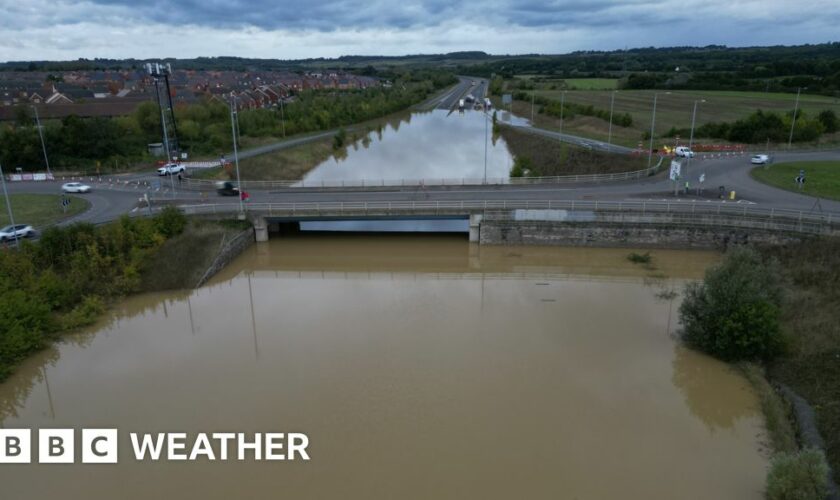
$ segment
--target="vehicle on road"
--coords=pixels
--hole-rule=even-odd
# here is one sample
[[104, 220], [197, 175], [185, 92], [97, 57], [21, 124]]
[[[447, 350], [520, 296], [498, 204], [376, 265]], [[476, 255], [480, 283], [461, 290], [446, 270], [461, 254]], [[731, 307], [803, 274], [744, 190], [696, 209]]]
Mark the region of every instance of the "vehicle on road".
[[675, 148], [675, 152], [676, 156], [689, 158], [693, 158], [695, 155], [694, 151], [687, 147], [681, 146]]
[[34, 237], [36, 233], [32, 226], [24, 224], [18, 224], [16, 225], [10, 225], [0, 229], [0, 242], [6, 242], [21, 238], [25, 238]]
[[239, 192], [239, 188], [235, 186], [234, 182], [226, 181], [220, 181], [216, 183], [216, 190], [219, 195], [224, 196], [236, 196]]
[[463, 110], [465, 106], [465, 102], [464, 99], [459, 99], [458, 106], [459, 106], [459, 110]]
[[174, 163], [170, 163], [163, 166], [157, 169], [157, 172], [159, 176], [175, 175], [186, 172], [186, 168], [182, 165]]
[[763, 154], [756, 154], [758, 155], [753, 155], [750, 160], [752, 164], [766, 164], [770, 162], [770, 158], [769, 155]]
[[490, 99], [488, 98], [486, 98], [484, 99], [485, 107], [488, 111], [489, 110], [492, 108], [492, 103]]
[[62, 185], [62, 191], [65, 193], [89, 193], [91, 190], [91, 186], [77, 182], [70, 182]]

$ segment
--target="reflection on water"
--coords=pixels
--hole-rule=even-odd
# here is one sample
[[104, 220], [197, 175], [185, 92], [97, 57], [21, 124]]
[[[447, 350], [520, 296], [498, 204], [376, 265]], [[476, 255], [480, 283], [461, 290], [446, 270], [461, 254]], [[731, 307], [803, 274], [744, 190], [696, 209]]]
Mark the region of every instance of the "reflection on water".
[[[339, 180], [361, 180], [482, 179], [485, 173], [485, 114], [477, 111], [450, 114], [444, 110], [436, 110], [411, 114], [404, 124], [400, 119], [395, 119], [364, 137], [341, 157], [328, 159], [305, 176], [304, 181]], [[490, 140], [491, 132], [487, 126], [487, 160], [486, 173], [488, 178], [507, 178], [512, 164], [512, 158], [503, 139]]]
[[142, 295], [125, 301], [100, 325], [29, 360], [0, 390], [5, 427], [117, 427], [127, 431], [305, 431], [311, 439], [311, 462], [139, 463], [128, 457], [129, 442], [121, 440], [122, 460], [117, 466], [24, 466], [0, 469], [4, 498], [293, 498], [297, 499], [560, 498], [761, 498], [766, 461], [757, 450], [762, 428], [755, 397], [741, 379], [723, 364], [674, 345], [674, 301], [657, 299], [657, 286], [695, 278], [718, 257], [712, 253], [653, 251], [654, 265], [646, 269], [627, 262], [628, 250], [613, 250], [469, 246], [461, 238], [315, 235], [275, 240], [252, 248], [204, 288], [190, 292]]

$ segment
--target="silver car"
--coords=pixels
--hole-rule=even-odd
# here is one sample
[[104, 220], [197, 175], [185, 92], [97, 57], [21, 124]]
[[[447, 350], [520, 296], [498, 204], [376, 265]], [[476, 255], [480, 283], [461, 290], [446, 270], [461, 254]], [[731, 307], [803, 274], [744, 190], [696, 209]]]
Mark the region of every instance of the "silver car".
[[62, 191], [65, 193], [89, 193], [91, 190], [91, 186], [77, 182], [70, 182], [62, 185]]
[[27, 238], [35, 236], [35, 231], [32, 226], [24, 224], [19, 224], [17, 225], [10, 225], [0, 229], [0, 242], [7, 242], [22, 238]]

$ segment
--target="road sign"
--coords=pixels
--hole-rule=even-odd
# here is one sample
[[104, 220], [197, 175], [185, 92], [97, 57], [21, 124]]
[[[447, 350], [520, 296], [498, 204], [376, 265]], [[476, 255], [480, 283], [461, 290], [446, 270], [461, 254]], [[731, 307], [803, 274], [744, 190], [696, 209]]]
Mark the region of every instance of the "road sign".
[[670, 180], [675, 181], [680, 178], [681, 168], [681, 163], [676, 161], [672, 160], [670, 166], [670, 174], [669, 176]]
[[700, 175], [699, 180], [700, 183], [704, 183], [705, 181], [705, 173], [704, 173]]
[[512, 102], [512, 95], [510, 94], [503, 94], [502, 97], [502, 103], [506, 105], [511, 104]]

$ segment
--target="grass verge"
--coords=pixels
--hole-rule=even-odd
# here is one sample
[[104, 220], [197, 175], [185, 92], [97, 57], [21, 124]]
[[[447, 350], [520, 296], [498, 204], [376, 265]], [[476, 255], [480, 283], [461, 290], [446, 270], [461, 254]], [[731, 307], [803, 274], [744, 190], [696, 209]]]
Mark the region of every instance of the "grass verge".
[[497, 129], [506, 142], [513, 156], [518, 160], [517, 164], [524, 165], [529, 171], [528, 176], [550, 176], [588, 174], [617, 173], [645, 169], [647, 159], [638, 156], [614, 154], [580, 148], [539, 135], [522, 131], [506, 126], [501, 126]]
[[781, 321], [789, 345], [786, 353], [768, 364], [768, 374], [771, 381], [777, 381], [790, 387], [809, 402], [815, 411], [818, 428], [826, 444], [827, 458], [836, 475], [840, 468], [840, 306], [840, 238], [823, 238], [783, 246], [761, 249], [764, 256], [779, 260], [785, 290]]
[[[751, 172], [751, 176], [757, 180], [785, 190], [800, 192], [807, 195], [840, 200], [840, 161], [811, 161], [807, 162], [796, 162], [773, 164], [754, 168]], [[807, 180], [800, 191], [794, 179], [799, 175], [800, 170], [805, 170]]]
[[231, 238], [245, 228], [239, 224], [214, 221], [192, 220], [182, 233], [166, 241], [161, 247], [145, 264], [141, 271], [140, 291], [145, 292], [192, 288], [199, 280], [216, 257], [223, 240]]
[[[87, 200], [76, 196], [67, 196], [70, 202], [65, 213], [61, 205], [61, 195], [43, 194], [12, 194], [10, 197], [14, 218], [16, 224], [29, 224], [36, 228], [52, 224], [76, 215], [88, 209], [90, 204]], [[0, 195], [0, 205], [2, 209], [0, 213], [0, 226], [5, 226], [11, 223], [6, 209], [6, 198]]]

